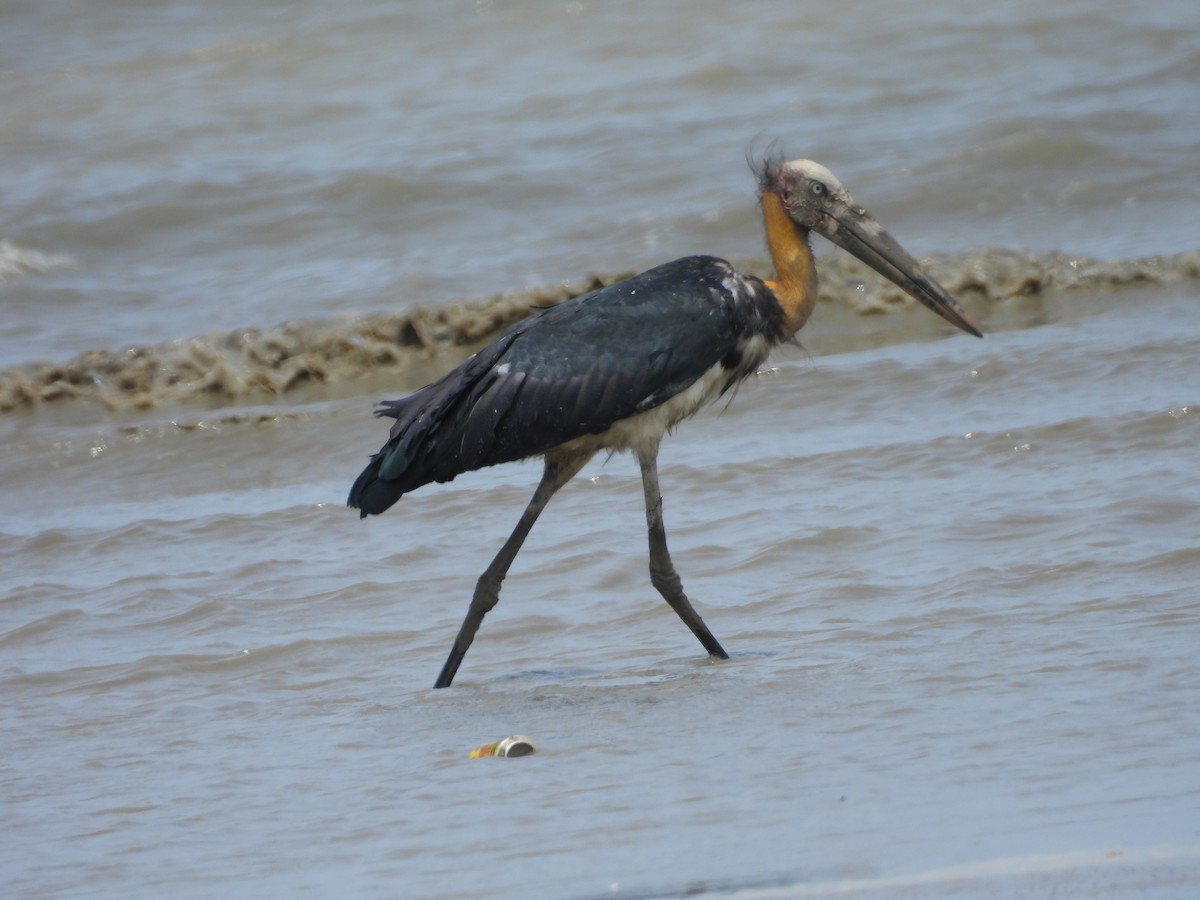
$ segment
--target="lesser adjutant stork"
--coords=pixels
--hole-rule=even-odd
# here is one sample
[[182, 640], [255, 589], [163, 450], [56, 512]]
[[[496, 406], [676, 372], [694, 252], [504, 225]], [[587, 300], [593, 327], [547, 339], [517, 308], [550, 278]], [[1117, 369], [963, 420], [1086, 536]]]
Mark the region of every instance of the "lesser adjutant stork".
[[537, 313], [511, 327], [443, 378], [400, 400], [387, 401], [377, 414], [395, 419], [388, 440], [354, 483], [347, 502], [364, 516], [383, 513], [403, 495], [431, 482], [446, 482], [467, 471], [539, 455], [545, 460], [542, 478], [513, 532], [479, 579], [467, 613], [435, 687], [449, 687], [486, 613], [496, 605], [503, 579], [533, 525], [551, 497], [598, 451], [634, 451], [640, 464], [648, 529], [651, 582], [713, 657], [728, 658], [686, 596], [667, 549], [656, 461], [661, 440], [674, 426], [758, 370], [774, 346], [789, 341], [808, 320], [817, 298], [817, 280], [809, 234], [819, 233], [860, 259], [940, 316], [972, 335], [982, 335], [953, 298], [847, 192], [829, 170], [816, 162], [775, 157], [757, 166], [764, 227], [776, 277], [768, 281], [736, 271], [727, 261], [709, 256], [685, 257]]

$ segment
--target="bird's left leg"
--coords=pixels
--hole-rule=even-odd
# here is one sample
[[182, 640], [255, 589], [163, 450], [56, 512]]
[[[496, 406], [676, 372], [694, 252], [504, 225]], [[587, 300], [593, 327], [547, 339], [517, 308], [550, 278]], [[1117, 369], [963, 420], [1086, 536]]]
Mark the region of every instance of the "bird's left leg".
[[662, 515], [662, 501], [657, 472], [657, 444], [653, 448], [639, 449], [638, 455], [643, 483], [649, 539], [650, 573], [652, 583], [668, 603], [688, 626], [711, 656], [727, 660], [728, 655], [695, 610], [683, 590], [681, 580], [674, 567], [668, 551]]
[[542, 479], [513, 532], [479, 579], [467, 613], [447, 659], [435, 683], [435, 688], [444, 688], [450, 685], [484, 617], [497, 603], [502, 582], [533, 525], [553, 495], [583, 467], [593, 454], [589, 452], [551, 452], [546, 454]]

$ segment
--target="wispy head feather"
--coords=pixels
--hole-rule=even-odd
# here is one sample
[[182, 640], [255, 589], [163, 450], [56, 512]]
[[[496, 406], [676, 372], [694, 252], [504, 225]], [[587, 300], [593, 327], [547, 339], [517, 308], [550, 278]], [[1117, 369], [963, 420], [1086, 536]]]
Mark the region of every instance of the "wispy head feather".
[[773, 174], [788, 158], [786, 154], [780, 147], [779, 138], [772, 138], [761, 150], [756, 147], [757, 139], [746, 149], [746, 162], [757, 180], [760, 195], [771, 184]]

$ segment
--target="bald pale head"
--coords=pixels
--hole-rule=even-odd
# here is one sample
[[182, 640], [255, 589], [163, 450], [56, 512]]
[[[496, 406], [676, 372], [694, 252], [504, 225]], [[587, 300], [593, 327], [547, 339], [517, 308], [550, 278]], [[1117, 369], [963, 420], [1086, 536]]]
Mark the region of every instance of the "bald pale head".
[[840, 182], [829, 169], [816, 161], [805, 159], [797, 159], [780, 164], [784, 169], [796, 179], [816, 180], [823, 183], [832, 191], [845, 191]]
[[762, 194], [771, 193], [779, 198], [792, 220], [803, 227], [827, 235], [837, 218], [844, 216], [853, 208], [853, 200], [834, 174], [824, 165], [808, 159], [785, 160], [781, 159], [769, 159], [764, 162], [760, 170], [760, 190]]
[[820, 234], [854, 255], [942, 317], [969, 333], [980, 335], [979, 331], [945, 289], [932, 278], [881, 226], [863, 207], [856, 205], [846, 190], [828, 168], [812, 160], [802, 159], [787, 161], [780, 157], [765, 159], [758, 168], [760, 188], [766, 210], [766, 195], [772, 195], [772, 205], [781, 207], [803, 240], [811, 231]]

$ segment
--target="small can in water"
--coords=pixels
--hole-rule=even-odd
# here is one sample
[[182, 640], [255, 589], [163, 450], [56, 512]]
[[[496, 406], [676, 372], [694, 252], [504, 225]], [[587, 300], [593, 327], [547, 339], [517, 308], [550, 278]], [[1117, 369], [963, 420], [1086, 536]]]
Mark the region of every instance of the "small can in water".
[[518, 735], [508, 737], [499, 741], [488, 743], [475, 748], [470, 754], [471, 760], [485, 757], [519, 757], [532, 754], [537, 749], [528, 737]]

